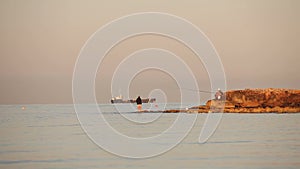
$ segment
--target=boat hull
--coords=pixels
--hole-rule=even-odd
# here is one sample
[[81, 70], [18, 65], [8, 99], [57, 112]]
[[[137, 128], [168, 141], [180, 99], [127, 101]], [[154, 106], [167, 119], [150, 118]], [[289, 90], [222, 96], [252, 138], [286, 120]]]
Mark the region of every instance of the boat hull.
[[[136, 103], [136, 100], [130, 99], [131, 100], [116, 99], [111, 99], [111, 102], [112, 104], [117, 103]], [[156, 99], [154, 98], [148, 99], [150, 98], [145, 98], [147, 99], [142, 99], [142, 103], [152, 103], [156, 101]]]

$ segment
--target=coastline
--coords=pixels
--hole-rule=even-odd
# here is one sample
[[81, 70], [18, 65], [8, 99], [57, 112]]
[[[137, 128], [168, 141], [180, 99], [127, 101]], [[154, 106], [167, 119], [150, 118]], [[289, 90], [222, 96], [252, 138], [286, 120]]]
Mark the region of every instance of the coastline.
[[221, 112], [228, 113], [300, 113], [300, 90], [290, 89], [280, 89], [269, 88], [265, 89], [252, 89], [236, 90], [226, 91], [223, 99], [216, 99], [208, 100], [205, 105], [195, 106], [197, 107], [192, 107], [186, 110], [175, 109], [171, 110], [165, 110], [164, 113], [177, 113], [181, 112], [190, 113], [217, 113]]

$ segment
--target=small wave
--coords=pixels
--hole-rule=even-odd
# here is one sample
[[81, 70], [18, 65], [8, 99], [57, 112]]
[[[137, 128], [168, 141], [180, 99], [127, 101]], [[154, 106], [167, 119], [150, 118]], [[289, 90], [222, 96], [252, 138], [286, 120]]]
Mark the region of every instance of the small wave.
[[62, 124], [60, 125], [30, 125], [26, 127], [69, 127], [80, 126], [80, 124]]
[[245, 140], [237, 140], [235, 141], [215, 141], [205, 143], [207, 144], [228, 144], [243, 143], [251, 143], [255, 141]]
[[34, 152], [36, 151], [26, 150], [10, 150], [8, 151], [0, 151], [0, 154], [4, 154], [13, 153], [29, 153]]
[[64, 162], [75, 161], [78, 159], [50, 159], [48, 160], [0, 160], [0, 164], [18, 164], [22, 163], [20, 164], [31, 163], [55, 163]]

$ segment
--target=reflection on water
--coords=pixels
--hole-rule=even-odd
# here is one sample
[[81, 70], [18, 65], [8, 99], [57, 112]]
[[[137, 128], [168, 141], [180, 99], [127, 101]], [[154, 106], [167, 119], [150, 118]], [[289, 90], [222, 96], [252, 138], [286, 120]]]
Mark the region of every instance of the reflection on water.
[[[211, 168], [300, 168], [300, 114], [224, 114], [222, 121], [216, 132], [206, 144], [198, 144], [198, 139], [200, 131], [207, 114], [199, 114], [196, 124], [189, 135], [185, 138], [183, 142], [168, 152], [156, 157], [141, 160], [121, 158], [104, 151], [92, 142], [81, 129], [72, 105], [25, 105], [26, 109], [22, 109], [22, 105], [4, 105], [0, 107], [0, 168]], [[178, 115], [176, 114], [164, 114], [152, 123], [141, 125], [137, 128], [131, 125], [111, 107], [113, 105], [100, 105], [101, 110], [105, 113], [105, 117], [113, 127], [122, 133], [137, 137], [144, 137], [157, 135], [168, 127]], [[151, 113], [145, 113], [141, 115], [146, 118], [153, 116]], [[167, 105], [170, 108], [178, 106], [177, 104]], [[92, 112], [96, 119], [99, 113]]]

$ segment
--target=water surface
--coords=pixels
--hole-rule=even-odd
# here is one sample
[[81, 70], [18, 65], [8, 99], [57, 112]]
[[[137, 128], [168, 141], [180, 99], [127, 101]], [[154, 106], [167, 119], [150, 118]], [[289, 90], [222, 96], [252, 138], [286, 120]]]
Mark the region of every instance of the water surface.
[[[300, 168], [300, 114], [224, 114], [221, 122], [216, 132], [206, 144], [198, 144], [198, 139], [200, 131], [207, 114], [199, 114], [194, 127], [182, 143], [171, 150], [163, 154], [152, 158], [144, 159], [129, 159], [116, 156], [103, 150], [91, 141], [81, 128], [72, 105], [2, 105], [0, 108], [0, 168], [95, 168], [118, 168], [122, 169], [127, 168], [184, 168], [188, 169], [195, 168], [207, 168], [211, 169], [226, 168]], [[122, 117], [109, 105], [100, 105], [101, 108], [110, 124], [120, 132], [130, 136], [139, 137], [155, 136], [168, 127], [176, 118], [178, 114], [166, 114], [162, 115], [154, 122], [134, 128], [126, 123]], [[145, 113], [141, 116], [147, 118], [154, 115], [150, 113]], [[177, 105], [173, 105], [167, 105], [171, 108]], [[25, 106], [25, 110], [22, 110], [22, 106]], [[96, 112], [94, 117], [97, 118]]]

